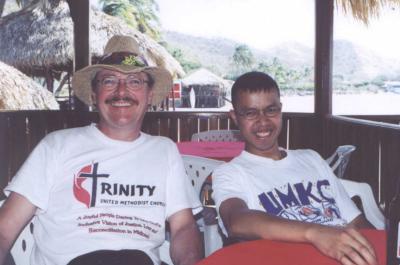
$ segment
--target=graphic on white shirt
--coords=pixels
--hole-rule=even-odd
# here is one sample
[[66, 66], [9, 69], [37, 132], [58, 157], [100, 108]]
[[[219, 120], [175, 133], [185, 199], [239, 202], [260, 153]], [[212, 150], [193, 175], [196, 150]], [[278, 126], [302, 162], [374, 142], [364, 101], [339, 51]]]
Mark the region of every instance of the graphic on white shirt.
[[[73, 192], [76, 199], [87, 206], [87, 208], [95, 207], [97, 202], [98, 205], [104, 206], [108, 204], [111, 205], [140, 206], [165, 206], [165, 203], [157, 200], [147, 200], [154, 195], [156, 186], [140, 184], [128, 184], [111, 182], [110, 178], [110, 174], [98, 173], [99, 163], [93, 163], [93, 164], [85, 166], [74, 176], [74, 183]], [[91, 180], [91, 185], [87, 180]]]
[[99, 162], [84, 166], [74, 177], [74, 184], [73, 189], [74, 197], [88, 208], [100, 208], [93, 214], [85, 214], [77, 217], [77, 227], [86, 228], [88, 233], [97, 233], [102, 232], [128, 234], [135, 234], [141, 237], [148, 239], [153, 235], [157, 234], [162, 226], [160, 223], [151, 221], [137, 216], [126, 214], [116, 214], [108, 212], [105, 207], [113, 206], [122, 207], [132, 207], [153, 206], [165, 207], [165, 202], [155, 200], [151, 199], [154, 194], [156, 186], [137, 184], [128, 184], [112, 182], [111, 174], [99, 172]]
[[[110, 174], [98, 174], [98, 163], [93, 163], [82, 168], [74, 178], [74, 186], [73, 191], [75, 196], [77, 200], [85, 204], [88, 208], [95, 207], [97, 194], [97, 184], [98, 178], [108, 178]], [[90, 178], [92, 179], [91, 192], [87, 191], [83, 186], [83, 183]]]
[[335, 199], [326, 191], [329, 190], [330, 184], [328, 180], [319, 180], [314, 184], [310, 182], [289, 183], [280, 189], [276, 188], [258, 195], [261, 204], [267, 213], [289, 219], [323, 224], [331, 221], [335, 218], [341, 218], [340, 211], [336, 204]]

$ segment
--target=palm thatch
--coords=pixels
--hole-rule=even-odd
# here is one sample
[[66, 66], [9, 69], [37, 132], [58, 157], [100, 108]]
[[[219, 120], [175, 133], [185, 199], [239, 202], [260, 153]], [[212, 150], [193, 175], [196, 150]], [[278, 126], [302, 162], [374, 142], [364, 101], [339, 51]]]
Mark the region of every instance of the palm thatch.
[[[58, 71], [66, 71], [70, 72], [72, 68], [73, 53], [73, 24], [70, 14], [68, 4], [64, 1], [60, 1], [59, 5], [45, 11], [41, 8], [36, 8], [30, 11], [16, 15], [10, 14], [10, 15], [0, 19], [0, 60], [1, 60], [19, 69], [25, 73], [41, 76], [45, 75], [46, 69], [52, 69]], [[91, 11], [90, 26], [90, 36], [91, 54], [95, 57], [100, 56], [103, 52], [104, 47], [108, 40], [114, 35], [129, 35], [137, 39], [143, 50], [145, 56], [151, 65], [155, 65], [162, 66], [169, 70], [173, 75], [179, 77], [185, 74], [179, 63], [160, 45], [149, 37], [130, 27], [120, 19], [106, 15], [102, 12], [95, 11]]]
[[0, 63], [0, 85], [0, 110], [24, 110], [47, 109], [59, 109], [58, 104], [52, 94], [36, 82], [13, 67], [1, 62]]
[[201, 68], [182, 79], [181, 81], [183, 86], [195, 86], [193, 85], [203, 86], [207, 85], [214, 86], [222, 88], [224, 88], [226, 83], [225, 80], [206, 69], [202, 68]]
[[346, 14], [351, 13], [353, 17], [363, 22], [367, 25], [369, 24], [369, 20], [374, 17], [378, 17], [382, 9], [386, 6], [400, 6], [400, 0], [336, 0], [336, 4], [337, 8], [341, 8]]

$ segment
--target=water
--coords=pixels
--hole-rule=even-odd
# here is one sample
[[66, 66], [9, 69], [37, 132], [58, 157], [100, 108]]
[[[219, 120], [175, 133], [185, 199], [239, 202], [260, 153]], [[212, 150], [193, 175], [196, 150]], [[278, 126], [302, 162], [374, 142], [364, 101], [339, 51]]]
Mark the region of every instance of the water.
[[[345, 94], [333, 94], [333, 114], [338, 115], [400, 115], [400, 94], [389, 92], [379, 92], [375, 93]], [[305, 96], [295, 95], [288, 96], [282, 96], [281, 100], [283, 104], [283, 112], [299, 112], [312, 113], [314, 110], [314, 96], [310, 95]], [[226, 103], [225, 107], [219, 108], [199, 108], [195, 109], [187, 108], [177, 108], [176, 111], [228, 111], [232, 108], [230, 103]]]

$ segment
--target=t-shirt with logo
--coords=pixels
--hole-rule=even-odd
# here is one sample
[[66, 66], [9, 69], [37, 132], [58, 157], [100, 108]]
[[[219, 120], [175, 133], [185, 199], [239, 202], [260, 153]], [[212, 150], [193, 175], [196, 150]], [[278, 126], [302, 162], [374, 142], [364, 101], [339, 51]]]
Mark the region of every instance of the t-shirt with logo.
[[[263, 211], [271, 215], [277, 216], [288, 219], [334, 226], [344, 226], [352, 221], [360, 212], [328, 165], [314, 150], [285, 150], [287, 156], [279, 161], [255, 155], [244, 151], [237, 157], [231, 161], [220, 166], [213, 172], [213, 196], [218, 210], [222, 202], [230, 198], [238, 198], [243, 200], [250, 209]], [[218, 220], [223, 232], [227, 235], [226, 230], [221, 220]]]
[[165, 221], [173, 214], [183, 209], [201, 207], [200, 203], [186, 175], [181, 157], [174, 143], [168, 138], [141, 133], [136, 140], [129, 142], [110, 139], [102, 133], [93, 124], [85, 127], [62, 130], [48, 134], [36, 147], [4, 191], [7, 195], [12, 191], [21, 194], [38, 207], [34, 221], [34, 231], [35, 245], [31, 259], [31, 265], [64, 265], [77, 256], [97, 250], [106, 249], [112, 250], [129, 249], [137, 249], [145, 251], [157, 265], [160, 261], [157, 248], [165, 241]]

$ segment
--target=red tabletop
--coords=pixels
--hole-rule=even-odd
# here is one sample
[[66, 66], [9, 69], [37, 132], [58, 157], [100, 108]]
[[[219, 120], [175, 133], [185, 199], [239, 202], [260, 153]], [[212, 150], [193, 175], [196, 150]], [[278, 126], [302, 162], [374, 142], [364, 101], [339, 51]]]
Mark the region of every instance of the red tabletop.
[[178, 142], [177, 146], [181, 154], [192, 155], [209, 158], [220, 160], [229, 161], [234, 157], [238, 156], [244, 148], [244, 142]]
[[[315, 247], [310, 244], [302, 243], [290, 243], [267, 240], [256, 240], [236, 244], [221, 249], [215, 252], [207, 258], [201, 261], [196, 265], [223, 265], [227, 264], [232, 265], [241, 265], [245, 264], [258, 265], [339, 265], [340, 263], [335, 260], [321, 254]], [[379, 265], [386, 265], [386, 234], [384, 230], [371, 230], [362, 230], [362, 232], [374, 246], [378, 259]]]

